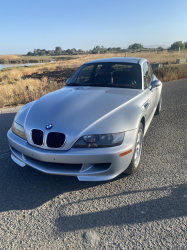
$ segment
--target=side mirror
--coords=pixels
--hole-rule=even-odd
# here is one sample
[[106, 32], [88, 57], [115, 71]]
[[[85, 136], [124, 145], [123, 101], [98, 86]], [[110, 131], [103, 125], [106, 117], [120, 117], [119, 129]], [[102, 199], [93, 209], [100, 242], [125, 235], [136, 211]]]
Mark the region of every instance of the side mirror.
[[70, 79], [69, 77], [66, 81], [66, 83], [68, 83]]
[[151, 84], [152, 88], [154, 88], [158, 87], [162, 84], [161, 81], [158, 80], [154, 80], [154, 82], [153, 80]]

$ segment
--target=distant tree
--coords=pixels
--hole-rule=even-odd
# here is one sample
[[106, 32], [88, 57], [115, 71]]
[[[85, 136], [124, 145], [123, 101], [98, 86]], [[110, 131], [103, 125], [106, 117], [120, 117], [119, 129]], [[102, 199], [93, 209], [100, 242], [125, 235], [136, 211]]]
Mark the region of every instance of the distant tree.
[[144, 48], [142, 44], [135, 43], [133, 44], [128, 46], [128, 49], [132, 49], [135, 50], [140, 49], [144, 49]]
[[[87, 50], [85, 51], [81, 49], [77, 50], [75, 48], [64, 50], [59, 46], [55, 47], [55, 50], [36, 49], [34, 49], [34, 52], [29, 52], [26, 54], [31, 55], [36, 55], [34, 56], [41, 55], [49, 55], [51, 56], [63, 54], [69, 55], [80, 54], [97, 54], [102, 53], [100, 54], [109, 53], [121, 53], [126, 51], [127, 50], [120, 48], [122, 47], [112, 47], [106, 48], [103, 46], [96, 45], [93, 49]], [[141, 49], [144, 47], [140, 44], [136, 44], [138, 43], [131, 45], [128, 47], [131, 49]]]
[[32, 56], [32, 52], [28, 52], [27, 54], [28, 56]]
[[33, 53], [35, 54], [33, 55], [37, 55], [37, 50], [35, 48]]
[[160, 46], [159, 45], [158, 50], [163, 51], [164, 49], [164, 48]]
[[185, 42], [184, 45], [185, 45], [185, 49], [187, 49], [187, 42]]
[[113, 51], [114, 50], [110, 47], [106, 50], [108, 50], [108, 52], [112, 53]]
[[132, 50], [132, 45], [129, 45], [128, 48], [128, 50]]
[[180, 49], [184, 49], [185, 47], [185, 45], [181, 42], [183, 41], [178, 41], [174, 43], [173, 43], [170, 48], [172, 50], [179, 50], [179, 48], [180, 46]]
[[132, 49], [143, 49], [144, 48], [142, 44], [140, 44], [136, 43], [132, 45]]
[[116, 50], [119, 54], [121, 51], [121, 47], [117, 47]]
[[71, 54], [76, 54], [77, 52], [78, 51], [74, 48], [71, 49]]
[[66, 52], [66, 54], [71, 54], [71, 50], [69, 49], [67, 49]]
[[45, 51], [43, 51], [43, 50], [39, 52], [39, 55], [42, 56], [46, 54]]
[[95, 50], [95, 53], [102, 53], [100, 54], [107, 53], [108, 52], [106, 48], [103, 46], [100, 47], [99, 45]]
[[60, 46], [56, 46], [58, 47], [55, 47], [55, 52], [60, 53], [62, 52], [62, 48]]
[[92, 51], [92, 53], [100, 53], [101, 47], [99, 46], [95, 46]]
[[79, 49], [78, 52], [78, 53], [82, 54], [80, 53], [84, 53], [85, 52], [81, 49]]

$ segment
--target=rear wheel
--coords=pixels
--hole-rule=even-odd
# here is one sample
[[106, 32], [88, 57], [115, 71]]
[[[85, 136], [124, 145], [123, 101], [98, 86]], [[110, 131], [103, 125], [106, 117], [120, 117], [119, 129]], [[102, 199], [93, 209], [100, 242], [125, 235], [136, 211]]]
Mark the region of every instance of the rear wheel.
[[125, 171], [125, 173], [129, 174], [133, 174], [137, 172], [140, 161], [141, 153], [142, 149], [143, 135], [143, 127], [142, 123], [140, 123], [137, 136], [135, 144], [135, 147], [133, 155], [132, 160], [129, 166]]

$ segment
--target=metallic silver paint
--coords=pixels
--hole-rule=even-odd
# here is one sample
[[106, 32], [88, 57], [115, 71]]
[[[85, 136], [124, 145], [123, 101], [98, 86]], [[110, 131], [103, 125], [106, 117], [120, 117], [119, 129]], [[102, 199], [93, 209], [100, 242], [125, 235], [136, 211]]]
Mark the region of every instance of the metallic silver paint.
[[[19, 112], [15, 119], [15, 121], [24, 127], [27, 141], [15, 135], [10, 128], [7, 134], [12, 153], [12, 159], [17, 163], [21, 165], [28, 165], [36, 169], [49, 174], [72, 175], [77, 176], [79, 180], [95, 181], [112, 179], [124, 171], [130, 164], [135, 147], [139, 124], [143, 117], [145, 121], [144, 136], [150, 124], [159, 101], [162, 88], [162, 84], [152, 89], [151, 85], [145, 89], [142, 85], [142, 89], [130, 89], [103, 87], [88, 87], [66, 86], [62, 89], [48, 94], [36, 101], [25, 105]], [[125, 132], [124, 140], [120, 146], [105, 148], [72, 148], [76, 141], [82, 136], [92, 134], [103, 134], [118, 133]], [[42, 147], [34, 145], [31, 139], [30, 133], [33, 128], [43, 130], [45, 139], [49, 132], [60, 132], [66, 134], [66, 142], [62, 148], [53, 150], [47, 147], [45, 143]], [[146, 60], [137, 58], [106, 58], [99, 61], [115, 61], [138, 63], [142, 66]], [[69, 165], [65, 166], [64, 164], [81, 164], [82, 167], [78, 170]], [[131, 153], [120, 158], [119, 154], [129, 150], [132, 149]], [[46, 124], [53, 124], [53, 127], [49, 131], [45, 129]], [[158, 80], [153, 74], [152, 81]], [[106, 164], [110, 164], [110, 168], [106, 168]], [[55, 163], [62, 163], [61, 167]], [[146, 103], [150, 104], [145, 107]], [[143, 81], [143, 73], [142, 75], [142, 83]]]

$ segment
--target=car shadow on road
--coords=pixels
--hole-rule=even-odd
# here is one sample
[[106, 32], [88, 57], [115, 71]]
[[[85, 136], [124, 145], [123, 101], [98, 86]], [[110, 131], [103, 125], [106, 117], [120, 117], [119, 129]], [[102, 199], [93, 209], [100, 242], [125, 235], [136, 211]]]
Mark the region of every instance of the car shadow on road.
[[103, 184], [100, 182], [80, 182], [76, 177], [48, 175], [26, 166], [25, 168], [22, 168], [13, 162], [10, 158], [10, 154], [0, 158], [0, 212], [14, 210], [27, 210], [34, 209], [42, 205], [51, 200], [57, 196], [66, 193], [83, 189], [86, 189], [90, 187], [97, 186]]
[[[149, 200], [144, 202], [137, 203], [130, 205], [119, 207], [102, 211], [85, 214], [69, 216], [60, 216], [56, 219], [55, 223], [56, 229], [56, 234], [83, 229], [93, 228], [98, 227], [123, 225], [128, 224], [135, 224], [175, 218], [187, 216], [187, 187], [186, 183], [181, 185], [164, 187], [162, 188], [157, 188], [146, 190], [142, 190], [126, 192], [121, 193], [120, 195], [124, 195], [124, 200], [126, 194], [137, 194], [143, 192], [161, 191], [165, 191], [169, 189], [171, 191], [171, 195], [156, 199]], [[66, 209], [63, 205], [60, 210], [62, 211]], [[102, 198], [106, 199], [109, 197], [104, 197]], [[113, 198], [110, 195], [109, 198]], [[69, 203], [68, 206], [72, 206]], [[98, 198], [101, 199], [102, 197]]]
[[[0, 212], [15, 210], [27, 210], [34, 209], [44, 204], [59, 195], [79, 190], [86, 190], [91, 187], [103, 185], [108, 183], [115, 186], [115, 182], [127, 177], [124, 173], [113, 180], [106, 182], [79, 182], [77, 178], [75, 177], [48, 175], [40, 172], [30, 167], [21, 168], [10, 159], [10, 152], [7, 139], [6, 134], [12, 123], [13, 118], [15, 114], [10, 113], [0, 115], [0, 192]], [[135, 201], [140, 192], [164, 191], [169, 189], [171, 191], [169, 195], [165, 196], [153, 196], [153, 198], [143, 202], [138, 202], [134, 204], [113, 208], [107, 208], [109, 210], [86, 213], [83, 214], [80, 208], [79, 214], [69, 216], [62, 212], [67, 210], [65, 205], [58, 207], [59, 215], [55, 220], [55, 225], [58, 232], [67, 232], [82, 229], [92, 228], [104, 226], [109, 226], [142, 223], [152, 221], [175, 218], [187, 216], [187, 184], [144, 190], [132, 190], [127, 192], [123, 192], [113, 195], [99, 197], [91, 199], [91, 207], [97, 199], [108, 199], [122, 195], [124, 199], [128, 199], [127, 195], [132, 194], [136, 194]], [[81, 200], [77, 202], [77, 207], [83, 201]], [[70, 207], [74, 203], [68, 203]], [[85, 201], [89, 201], [89, 196]]]
[[[14, 210], [27, 210], [34, 209], [44, 204], [59, 195], [65, 193], [78, 190], [85, 189], [103, 184], [103, 182], [82, 182], [78, 181], [77, 177], [64, 176], [52, 175], [45, 174], [34, 169], [28, 166], [22, 168], [12, 161], [10, 157], [11, 156], [7, 138], [7, 133], [12, 124], [15, 113], [7, 113], [5, 114], [0, 114], [0, 129], [1, 127], [0, 136], [0, 200], [0, 212]], [[122, 178], [126, 175], [122, 173], [122, 175], [116, 178], [117, 179]]]

